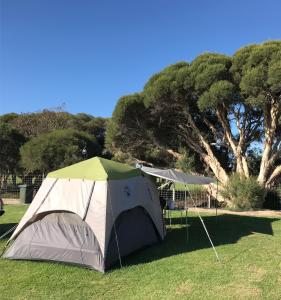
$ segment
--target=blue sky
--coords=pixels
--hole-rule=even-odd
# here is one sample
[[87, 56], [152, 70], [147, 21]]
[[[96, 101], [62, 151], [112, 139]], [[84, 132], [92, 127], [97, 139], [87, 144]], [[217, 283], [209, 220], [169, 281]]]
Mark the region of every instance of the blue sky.
[[190, 61], [203, 52], [209, 51], [223, 53], [231, 55], [242, 46], [253, 43], [260, 43], [267, 40], [281, 38], [281, 1], [243, 0], [230, 1], [226, 0], [196, 0], [149, 0], [128, 1], [120, 0], [103, 1], [87, 0], [0, 0], [0, 114], [11, 112], [32, 112], [47, 108], [53, 108], [65, 103], [65, 109], [72, 113], [84, 112], [98, 116], [110, 116], [119, 98], [124, 95], [140, 91], [150, 76], [167, 66], [182, 60]]

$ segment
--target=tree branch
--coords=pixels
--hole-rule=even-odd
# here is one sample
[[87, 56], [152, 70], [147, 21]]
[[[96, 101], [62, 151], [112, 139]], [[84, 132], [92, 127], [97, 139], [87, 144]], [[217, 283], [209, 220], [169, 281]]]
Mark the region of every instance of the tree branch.
[[273, 171], [271, 174], [271, 175], [267, 181], [266, 183], [266, 187], [267, 186], [273, 185], [271, 184], [275, 182], [274, 181], [278, 179], [281, 175], [281, 165], [278, 165]]

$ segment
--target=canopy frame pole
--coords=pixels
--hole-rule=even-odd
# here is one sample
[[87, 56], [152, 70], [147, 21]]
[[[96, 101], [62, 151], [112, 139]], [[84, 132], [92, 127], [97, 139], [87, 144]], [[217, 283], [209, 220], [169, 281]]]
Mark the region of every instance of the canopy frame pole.
[[185, 221], [186, 225], [185, 223], [186, 227], [186, 234], [187, 244], [188, 242], [188, 227], [187, 214], [188, 210], [187, 205], [187, 188], [185, 184], [185, 202], [184, 206], [185, 210], [185, 219], [186, 223]]
[[214, 245], [210, 236], [203, 220], [198, 209], [197, 208], [195, 204], [195, 202], [189, 190], [190, 197], [193, 203], [195, 209], [199, 217], [205, 231], [208, 238], [210, 242], [216, 257], [219, 263], [220, 262], [221, 262], [219, 258], [218, 254]]
[[217, 206], [218, 198], [217, 200], [218, 194], [218, 181], [217, 179], [216, 186], [216, 220], [217, 218]]

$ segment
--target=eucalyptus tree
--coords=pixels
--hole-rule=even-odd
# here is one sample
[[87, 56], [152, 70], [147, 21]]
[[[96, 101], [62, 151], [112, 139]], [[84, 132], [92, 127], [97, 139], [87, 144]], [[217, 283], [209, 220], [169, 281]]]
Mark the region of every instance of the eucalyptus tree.
[[[245, 114], [254, 114], [258, 117], [251, 121], [254, 129], [260, 130], [263, 146], [262, 156], [258, 178], [258, 182], [263, 186], [270, 186], [281, 174], [281, 164], [280, 160], [281, 156], [281, 83], [281, 41], [273, 41], [259, 45], [255, 45], [243, 48], [234, 55], [232, 70], [233, 76], [240, 88], [241, 95], [247, 108]], [[241, 130], [243, 135], [245, 125], [242, 122]], [[247, 140], [248, 136], [244, 139]]]

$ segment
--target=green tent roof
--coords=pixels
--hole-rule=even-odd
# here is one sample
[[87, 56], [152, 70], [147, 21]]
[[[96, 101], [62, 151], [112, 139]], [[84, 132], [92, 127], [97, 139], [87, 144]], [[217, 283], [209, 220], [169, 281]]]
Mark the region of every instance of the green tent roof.
[[84, 179], [88, 179], [98, 181], [124, 179], [140, 175], [141, 171], [128, 165], [98, 157], [92, 158], [72, 165], [49, 173], [47, 177], [56, 178]]

